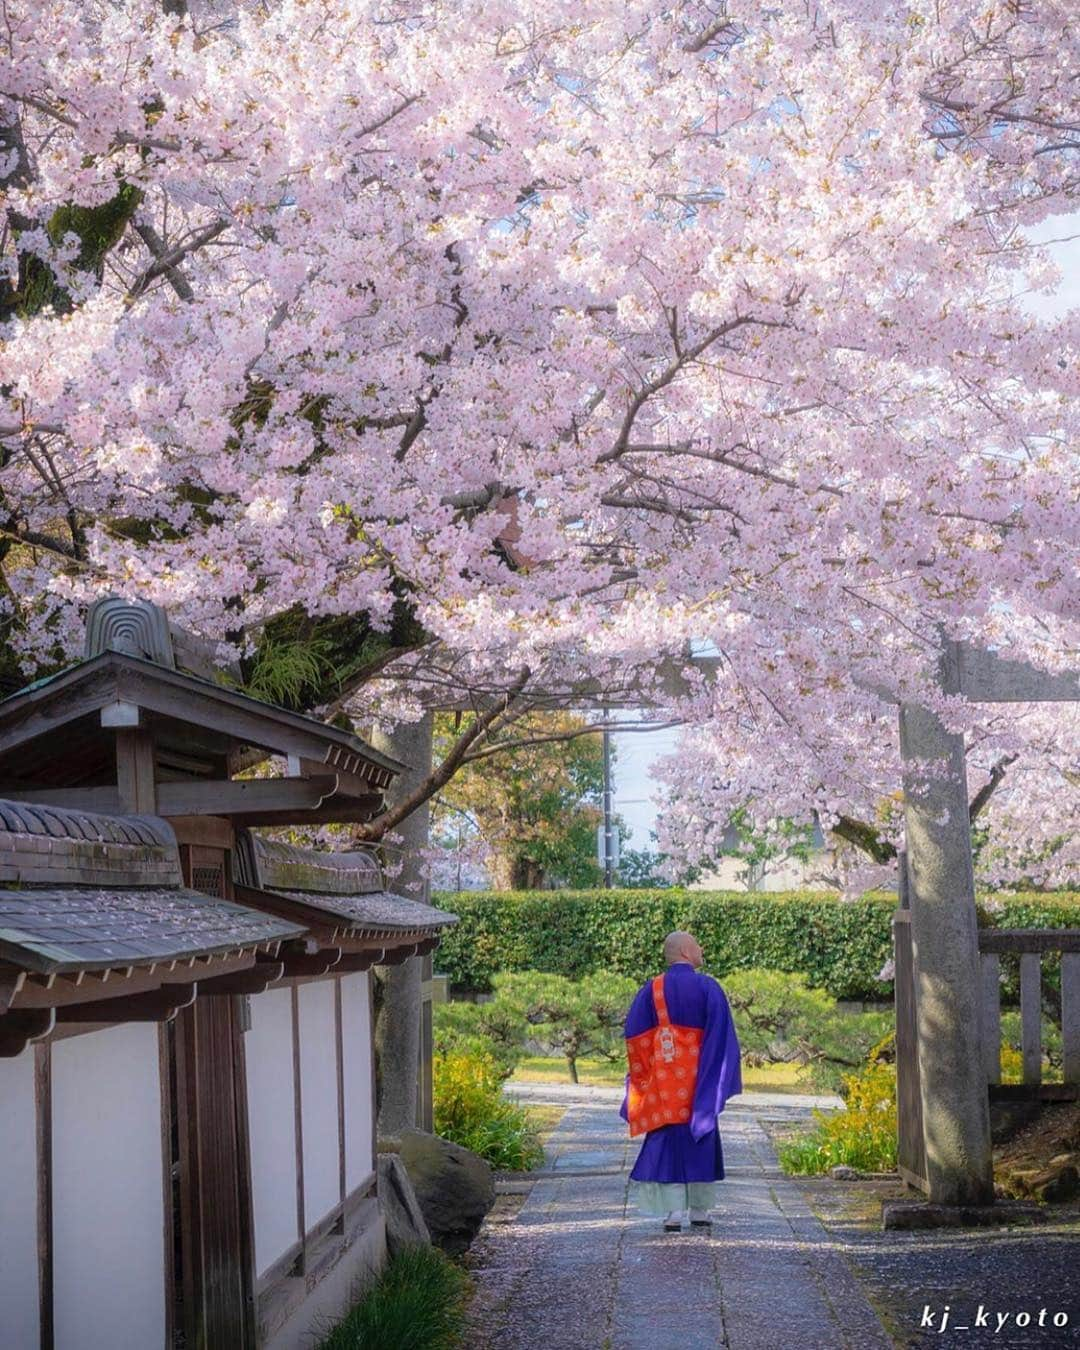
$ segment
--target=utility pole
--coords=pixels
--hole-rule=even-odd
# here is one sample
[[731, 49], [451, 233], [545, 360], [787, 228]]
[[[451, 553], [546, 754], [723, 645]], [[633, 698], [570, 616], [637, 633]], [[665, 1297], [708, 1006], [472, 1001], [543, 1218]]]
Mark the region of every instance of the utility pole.
[[604, 887], [610, 889], [613, 885], [613, 863], [615, 848], [612, 831], [612, 790], [610, 733], [607, 725], [608, 709], [604, 707], [604, 728], [602, 733], [603, 753], [603, 835], [604, 847], [603, 851]]

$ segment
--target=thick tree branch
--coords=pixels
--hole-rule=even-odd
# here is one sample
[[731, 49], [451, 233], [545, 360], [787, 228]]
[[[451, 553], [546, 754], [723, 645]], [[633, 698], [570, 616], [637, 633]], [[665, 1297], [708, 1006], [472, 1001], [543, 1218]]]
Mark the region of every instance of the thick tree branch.
[[[155, 261], [135, 280], [128, 292], [128, 302], [133, 301], [141, 296], [155, 279], [163, 275], [169, 275], [171, 284], [177, 289], [171, 275], [184, 259], [222, 234], [233, 223], [228, 220], [219, 220], [198, 231], [184, 243], [176, 246], [155, 257]], [[194, 297], [189, 293], [180, 297], [188, 300]]]
[[504, 701], [477, 716], [461, 735], [441, 762], [414, 791], [389, 810], [357, 828], [354, 836], [358, 842], [373, 842], [379, 840], [419, 807], [436, 795], [452, 778], [462, 764], [471, 746], [499, 725], [524, 691], [531, 677], [530, 668], [524, 667], [507, 691]]

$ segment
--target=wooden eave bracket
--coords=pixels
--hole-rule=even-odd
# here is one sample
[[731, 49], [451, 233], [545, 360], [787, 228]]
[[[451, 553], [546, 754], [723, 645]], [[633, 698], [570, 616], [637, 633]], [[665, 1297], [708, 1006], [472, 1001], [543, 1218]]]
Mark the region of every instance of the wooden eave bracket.
[[172, 1020], [181, 1009], [192, 1005], [199, 991], [198, 982], [179, 984], [163, 984], [156, 990], [84, 1003], [61, 1006], [54, 1011], [57, 1024], [79, 1023], [167, 1022]]
[[[337, 967], [342, 958], [342, 951], [340, 947], [325, 947], [312, 952], [304, 951], [283, 951], [273, 964], [282, 968], [280, 972], [271, 983], [298, 977], [312, 977], [324, 975]], [[269, 964], [260, 960], [259, 964]]]
[[56, 1025], [56, 1011], [52, 1008], [9, 1011], [0, 1018], [0, 1058], [13, 1058], [20, 1054], [28, 1045], [49, 1035]]

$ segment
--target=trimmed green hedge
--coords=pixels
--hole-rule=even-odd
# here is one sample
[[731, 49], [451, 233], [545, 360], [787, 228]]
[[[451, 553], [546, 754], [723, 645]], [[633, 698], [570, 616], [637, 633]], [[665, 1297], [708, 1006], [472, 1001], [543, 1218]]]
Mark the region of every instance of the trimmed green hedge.
[[[734, 969], [757, 967], [799, 972], [839, 999], [881, 999], [890, 997], [892, 986], [876, 978], [891, 953], [890, 918], [896, 903], [894, 895], [875, 894], [850, 903], [833, 894], [810, 892], [754, 893], [669, 890], [440, 893], [434, 903], [459, 915], [461, 922], [445, 934], [436, 963], [458, 988], [486, 991], [499, 971], [539, 970], [576, 978], [603, 970], [644, 980], [657, 972], [663, 938], [672, 930], [689, 929], [703, 945], [706, 969], [719, 977]], [[1080, 892], [992, 895], [982, 921], [1003, 927], [1080, 926]]]

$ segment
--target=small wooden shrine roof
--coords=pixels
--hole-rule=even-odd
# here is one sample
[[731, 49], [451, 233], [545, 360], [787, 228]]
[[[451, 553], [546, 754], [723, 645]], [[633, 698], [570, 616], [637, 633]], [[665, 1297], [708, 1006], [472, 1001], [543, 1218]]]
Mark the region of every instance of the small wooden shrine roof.
[[92, 971], [179, 960], [277, 944], [304, 935], [303, 925], [183, 887], [174, 833], [165, 821], [151, 817], [113, 817], [0, 799], [0, 956], [19, 967], [41, 973]]
[[169, 780], [161, 788], [178, 800], [162, 814], [187, 814], [194, 781], [207, 784], [201, 795], [221, 814], [239, 816], [245, 808], [240, 784], [228, 785], [234, 756], [251, 749], [284, 757], [297, 766], [289, 772], [311, 780], [298, 805], [281, 798], [281, 788], [253, 786], [246, 793], [255, 802], [265, 795], [269, 802], [249, 809], [262, 823], [285, 823], [290, 819], [369, 819], [402, 766], [351, 732], [271, 704], [240, 691], [231, 672], [217, 668], [212, 655], [192, 647], [196, 640], [169, 625], [163, 609], [148, 603], [104, 599], [91, 606], [83, 660], [0, 700], [0, 782], [7, 797], [35, 793], [39, 799], [62, 788], [83, 790], [86, 800], [62, 802], [107, 812], [120, 809], [101, 788], [115, 782], [116, 736], [122, 728], [152, 731], [156, 757]]
[[365, 851], [336, 853], [302, 848], [265, 838], [248, 832], [237, 841], [240, 876], [244, 883], [281, 897], [307, 909], [318, 911], [334, 922], [354, 930], [354, 936], [368, 938], [400, 938], [406, 935], [433, 937], [458, 921], [456, 915], [385, 890], [381, 869], [374, 855]]

